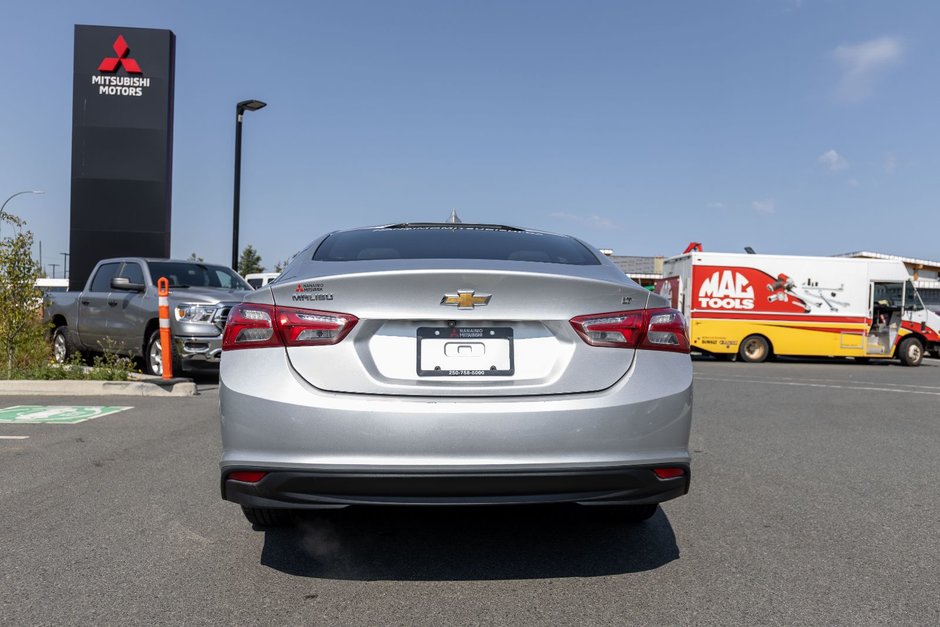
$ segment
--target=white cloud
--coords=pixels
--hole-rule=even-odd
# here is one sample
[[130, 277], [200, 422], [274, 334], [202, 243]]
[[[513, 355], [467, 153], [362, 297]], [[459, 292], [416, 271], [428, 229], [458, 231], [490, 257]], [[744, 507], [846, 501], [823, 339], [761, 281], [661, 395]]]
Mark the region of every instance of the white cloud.
[[725, 208], [725, 204], [721, 202], [709, 202], [706, 204], [706, 208], [711, 209], [723, 209]]
[[847, 169], [849, 165], [848, 161], [843, 157], [834, 149], [830, 149], [822, 154], [817, 158], [817, 162], [832, 171], [838, 171]]
[[758, 200], [752, 201], [752, 208], [756, 210], [757, 212], [765, 214], [771, 214], [775, 212], [776, 204], [774, 199], [770, 198], [768, 199]]
[[889, 151], [885, 158], [884, 165], [884, 169], [887, 174], [894, 174], [897, 167], [897, 157], [895, 153]]
[[859, 186], [859, 182], [856, 178], [851, 178], [846, 181], [847, 184], [852, 187], [857, 187]]
[[833, 50], [832, 56], [841, 67], [843, 72], [835, 89], [836, 98], [849, 102], [856, 102], [867, 98], [871, 93], [878, 76], [885, 70], [898, 64], [904, 55], [903, 45], [898, 38], [885, 36], [857, 44], [839, 46]]
[[613, 230], [620, 230], [623, 228], [620, 225], [609, 219], [598, 215], [579, 215], [561, 212], [550, 213], [550, 217], [587, 226], [594, 229]]

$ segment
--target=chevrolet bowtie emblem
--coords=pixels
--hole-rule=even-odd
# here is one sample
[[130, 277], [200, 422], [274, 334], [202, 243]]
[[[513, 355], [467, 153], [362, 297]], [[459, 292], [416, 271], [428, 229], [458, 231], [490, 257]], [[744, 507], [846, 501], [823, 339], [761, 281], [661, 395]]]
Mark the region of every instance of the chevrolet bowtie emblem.
[[490, 294], [475, 295], [475, 290], [458, 290], [456, 294], [445, 294], [441, 301], [441, 305], [455, 306], [459, 309], [463, 310], [468, 309], [474, 309], [475, 306], [483, 306], [488, 304], [491, 298]]

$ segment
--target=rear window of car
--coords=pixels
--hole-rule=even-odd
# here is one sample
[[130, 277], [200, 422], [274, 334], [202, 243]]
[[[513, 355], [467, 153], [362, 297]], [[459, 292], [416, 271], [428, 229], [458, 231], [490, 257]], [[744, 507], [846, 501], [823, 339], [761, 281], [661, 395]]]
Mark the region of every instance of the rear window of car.
[[463, 259], [520, 261], [580, 265], [600, 265], [600, 260], [584, 245], [571, 237], [483, 225], [454, 227], [449, 226], [404, 226], [346, 231], [332, 234], [324, 240], [314, 253], [313, 261], [341, 261], [407, 259]]

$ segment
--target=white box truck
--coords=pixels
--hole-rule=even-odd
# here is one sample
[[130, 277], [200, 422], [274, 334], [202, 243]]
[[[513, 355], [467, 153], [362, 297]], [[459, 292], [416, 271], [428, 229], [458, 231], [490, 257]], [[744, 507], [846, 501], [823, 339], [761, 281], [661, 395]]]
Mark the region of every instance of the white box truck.
[[657, 281], [655, 291], [668, 298], [689, 319], [691, 347], [725, 359], [737, 357], [747, 362], [760, 362], [772, 355], [853, 357], [859, 360], [896, 358], [906, 365], [919, 366], [926, 351], [940, 351], [940, 316], [926, 309], [901, 261], [846, 258], [693, 252], [663, 260], [663, 279]]

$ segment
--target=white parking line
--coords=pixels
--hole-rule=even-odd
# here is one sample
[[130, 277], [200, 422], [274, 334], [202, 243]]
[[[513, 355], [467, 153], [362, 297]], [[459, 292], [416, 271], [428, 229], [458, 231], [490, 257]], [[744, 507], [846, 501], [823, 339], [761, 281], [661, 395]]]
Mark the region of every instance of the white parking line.
[[27, 439], [30, 437], [28, 436], [0, 436], [0, 439], [5, 440], [20, 440]]
[[[813, 382], [844, 383], [856, 385], [881, 386], [885, 386], [911, 388], [919, 388], [932, 391], [936, 390], [937, 386], [907, 384], [882, 382], [856, 381], [841, 379], [836, 379], [814, 378]], [[774, 381], [802, 382], [807, 379], [792, 377], [777, 377]], [[752, 379], [744, 375], [724, 375], [730, 380], [739, 380], [743, 381]], [[699, 377], [696, 374], [696, 378], [705, 378]]]
[[940, 396], [940, 392], [933, 392], [917, 390], [876, 387], [852, 385], [838, 385], [798, 382], [778, 381], [757, 379], [725, 378], [696, 376], [695, 379], [700, 380], [716, 381], [738, 383], [755, 383], [759, 384], [792, 386], [859, 390], [900, 393], [903, 394], [916, 394]]

